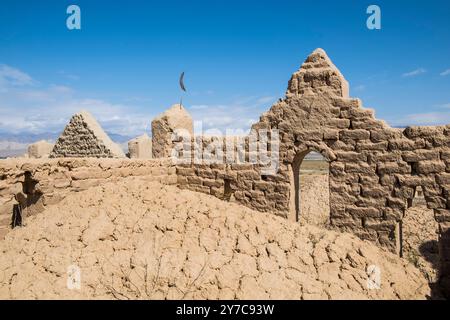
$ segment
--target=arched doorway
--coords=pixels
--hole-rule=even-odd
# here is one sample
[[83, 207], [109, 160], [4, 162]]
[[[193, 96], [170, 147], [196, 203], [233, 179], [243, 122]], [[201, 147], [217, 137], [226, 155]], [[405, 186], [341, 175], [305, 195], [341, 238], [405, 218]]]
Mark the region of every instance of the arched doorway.
[[329, 224], [330, 215], [329, 192], [329, 162], [319, 153], [312, 150], [307, 150], [296, 155], [290, 167], [290, 183], [291, 187], [290, 194], [290, 205], [289, 220], [319, 226], [325, 226]]

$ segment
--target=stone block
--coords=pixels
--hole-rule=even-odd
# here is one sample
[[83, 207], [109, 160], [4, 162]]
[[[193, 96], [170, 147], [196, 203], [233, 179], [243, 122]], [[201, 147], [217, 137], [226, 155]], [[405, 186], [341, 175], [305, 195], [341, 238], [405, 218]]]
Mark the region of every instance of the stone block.
[[340, 139], [343, 140], [349, 139], [352, 140], [366, 140], [370, 138], [370, 132], [366, 130], [358, 129], [354, 129], [356, 130], [344, 130], [340, 131]]
[[145, 132], [144, 134], [140, 136], [129, 141], [128, 144], [129, 157], [132, 159], [148, 159], [152, 158], [152, 140]]
[[28, 146], [28, 157], [31, 158], [48, 158], [53, 149], [54, 146], [55, 145], [44, 140], [40, 141], [36, 142]]
[[446, 171], [446, 166], [444, 162], [440, 161], [420, 161], [414, 164], [415, 173], [416, 172], [419, 174], [442, 173]]

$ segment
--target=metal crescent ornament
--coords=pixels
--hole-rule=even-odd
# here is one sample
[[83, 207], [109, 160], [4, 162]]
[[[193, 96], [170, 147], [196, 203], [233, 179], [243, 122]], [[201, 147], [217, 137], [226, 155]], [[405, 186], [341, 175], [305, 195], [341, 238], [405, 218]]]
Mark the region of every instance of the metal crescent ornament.
[[181, 88], [185, 93], [186, 91], [186, 89], [184, 85], [184, 72], [182, 72], [180, 78], [179, 83]]

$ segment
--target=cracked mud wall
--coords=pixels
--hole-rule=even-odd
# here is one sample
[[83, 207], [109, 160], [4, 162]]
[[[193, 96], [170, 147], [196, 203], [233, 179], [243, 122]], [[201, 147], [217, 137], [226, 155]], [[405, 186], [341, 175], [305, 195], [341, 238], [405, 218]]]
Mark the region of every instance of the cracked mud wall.
[[329, 187], [330, 193], [330, 227], [348, 232], [387, 248], [393, 252], [399, 252], [399, 224], [403, 219], [408, 199], [412, 198], [415, 188], [422, 187], [427, 208], [434, 210], [434, 217], [439, 224], [440, 242], [440, 268], [445, 278], [450, 270], [450, 245], [448, 238], [450, 227], [450, 126], [410, 127], [403, 129], [391, 128], [384, 121], [375, 119], [374, 111], [363, 107], [361, 100], [348, 97], [348, 84], [323, 51], [319, 49], [309, 56], [298, 72], [294, 73], [289, 83], [286, 97], [275, 104], [260, 119], [251, 129], [278, 129], [280, 138], [280, 171], [274, 176], [262, 176], [260, 167], [251, 164], [183, 165], [177, 167], [178, 183], [181, 187], [218, 196], [222, 195], [224, 179], [231, 185], [235, 201], [256, 210], [271, 212], [287, 218], [292, 210], [290, 168], [299, 154], [315, 151], [323, 155], [330, 163]]
[[126, 177], [133, 176], [139, 177], [147, 181], [158, 181], [165, 184], [175, 184], [177, 180], [175, 167], [167, 160], [96, 159], [92, 158], [74, 159], [67, 158], [63, 159], [27, 160], [0, 160], [0, 238], [10, 231], [14, 205], [19, 205], [22, 213], [22, 219], [40, 212], [48, 205], [57, 203], [66, 197], [69, 193], [77, 192], [112, 181], [118, 181]]

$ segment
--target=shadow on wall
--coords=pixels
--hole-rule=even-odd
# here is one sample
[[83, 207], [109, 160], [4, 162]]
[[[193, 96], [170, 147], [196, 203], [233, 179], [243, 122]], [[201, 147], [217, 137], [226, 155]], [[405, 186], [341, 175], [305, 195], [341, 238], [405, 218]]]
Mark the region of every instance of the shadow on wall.
[[436, 272], [436, 276], [433, 280], [427, 277], [430, 282], [429, 284], [431, 289], [431, 295], [430, 299], [435, 300], [444, 299], [443, 293], [443, 289], [438, 281], [440, 272], [439, 255], [439, 244], [437, 240], [431, 240], [422, 243], [418, 249], [421, 256]]
[[439, 248], [440, 255], [441, 257], [440, 261], [439, 268], [440, 279], [439, 284], [443, 294], [447, 299], [450, 298], [450, 228], [442, 231], [440, 235]]
[[422, 271], [431, 284], [437, 281], [437, 266], [439, 259], [439, 251], [437, 246], [430, 245], [438, 242], [439, 226], [434, 216], [434, 210], [427, 207], [422, 187], [418, 186], [413, 191], [413, 197], [409, 198], [407, 208], [400, 223], [399, 246], [399, 255], [405, 258]]
[[22, 226], [25, 218], [34, 214], [39, 213], [43, 209], [42, 200], [42, 194], [36, 190], [37, 181], [33, 179], [31, 172], [27, 171], [24, 174], [24, 181], [22, 184], [22, 192], [16, 194], [15, 198], [18, 203], [13, 206], [13, 210], [11, 222], [11, 227], [14, 228], [18, 226]]

